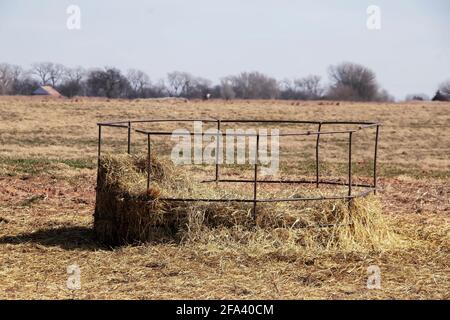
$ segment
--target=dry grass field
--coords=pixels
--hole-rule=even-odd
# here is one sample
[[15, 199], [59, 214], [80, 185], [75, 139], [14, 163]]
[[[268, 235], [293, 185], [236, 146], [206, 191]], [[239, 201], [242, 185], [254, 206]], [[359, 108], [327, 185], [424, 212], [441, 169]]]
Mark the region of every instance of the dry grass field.
[[[56, 99], [21, 97], [0, 97], [0, 299], [210, 299], [450, 299], [450, 103], [417, 102], [392, 104], [331, 102], [251, 101], [195, 101], [115, 100], [82, 98]], [[246, 239], [224, 241], [220, 230], [199, 240], [180, 243], [156, 243], [108, 248], [96, 243], [92, 232], [97, 166], [97, 122], [110, 120], [173, 118], [247, 118], [315, 120], [355, 120], [378, 121], [382, 123], [379, 150], [379, 197], [384, 218], [399, 240], [395, 246], [380, 248], [309, 250], [256, 236]], [[314, 158], [314, 137], [281, 141], [281, 175], [307, 175]], [[322, 174], [331, 177], [345, 177], [346, 141], [331, 137], [324, 140], [321, 155], [323, 161]], [[355, 176], [362, 180], [370, 179], [372, 147], [371, 132], [363, 133], [355, 148]], [[126, 132], [115, 129], [104, 129], [105, 151], [126, 151]], [[81, 271], [81, 290], [67, 290], [67, 265], [78, 264]], [[367, 290], [367, 267], [378, 265], [381, 271], [381, 289]], [[133, 152], [145, 152], [145, 139], [133, 134]], [[162, 141], [155, 152], [167, 152], [167, 146]]]

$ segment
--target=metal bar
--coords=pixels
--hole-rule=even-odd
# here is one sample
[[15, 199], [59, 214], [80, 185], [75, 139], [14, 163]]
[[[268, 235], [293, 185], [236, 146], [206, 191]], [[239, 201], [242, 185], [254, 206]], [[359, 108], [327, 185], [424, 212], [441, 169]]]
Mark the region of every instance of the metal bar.
[[200, 198], [158, 198], [163, 201], [186, 202], [232, 202], [259, 203], [282, 202], [288, 202], [307, 201], [330, 200], [349, 200], [360, 197], [363, 197], [373, 192], [373, 188], [369, 188], [363, 192], [349, 196], [332, 196], [314, 197], [292, 198], [283, 198], [261, 199], [242, 199], [238, 198], [222, 199]]
[[199, 198], [159, 198], [159, 200], [165, 201], [184, 202], [239, 202], [252, 203], [255, 201], [251, 199], [241, 199], [237, 198], [223, 199], [219, 199]]
[[101, 133], [102, 125], [98, 125], [98, 168], [100, 164], [101, 148]]
[[[190, 122], [194, 121], [209, 122], [215, 122], [218, 120], [214, 119], [139, 119], [135, 120], [124, 120], [120, 121], [100, 122], [96, 124], [100, 124], [104, 126], [119, 126], [122, 124], [127, 124], [128, 122], [135, 123], [147, 123], [168, 122]], [[122, 125], [122, 127], [126, 127], [126, 125]]]
[[292, 198], [285, 198], [263, 199], [258, 199], [257, 202], [267, 203], [268, 202], [286, 202], [307, 201], [328, 200], [337, 200], [341, 199], [346, 200], [351, 200], [355, 198], [362, 197], [363, 197], [373, 192], [373, 188], [369, 188], [363, 192], [349, 196], [332, 196], [314, 197]]
[[376, 194], [377, 184], [377, 157], [378, 149], [379, 131], [379, 125], [377, 125], [376, 129], [375, 146], [374, 157], [373, 182], [374, 194]]
[[128, 131], [127, 148], [127, 153], [130, 154], [131, 152], [131, 123], [129, 120], [128, 125]]
[[96, 124], [100, 126], [111, 127], [126, 128], [127, 128], [127, 125], [124, 125], [112, 123], [98, 123]]
[[[274, 120], [266, 119], [268, 120], [240, 119], [226, 119], [220, 121], [223, 123], [275, 123], [298, 124], [320, 124], [318, 123], [327, 124], [344, 124], [351, 124], [364, 126], [368, 126], [381, 125], [377, 122], [361, 121], [315, 121], [293, 120], [274, 119]], [[212, 122], [217, 122], [217, 119], [197, 119], [146, 119], [128, 120], [116, 121], [102, 122], [96, 123], [105, 126], [127, 124], [128, 122], [135, 123], [146, 123], [169, 122], [189, 122], [193, 121]], [[122, 127], [126, 127], [125, 125]]]
[[[320, 134], [318, 134], [317, 136], [316, 143], [316, 187], [319, 188], [319, 146]], [[322, 123], [319, 123], [318, 128], [318, 132], [320, 133], [321, 129]]]
[[220, 136], [221, 119], [217, 120], [217, 130], [216, 153], [216, 157], [215, 174], [215, 178], [216, 182], [218, 181], [219, 177], [219, 152], [220, 142], [221, 134]]
[[256, 216], [257, 192], [257, 179], [258, 163], [259, 143], [259, 133], [256, 138], [256, 146], [255, 157], [254, 176], [254, 184], [253, 201], [254, 199], [253, 206], [253, 217], [256, 222]]
[[150, 134], [148, 134], [147, 137], [147, 191], [149, 190], [150, 186], [150, 178], [151, 166], [151, 149]]
[[233, 120], [229, 119], [221, 119], [222, 123], [277, 123], [300, 124], [317, 124], [321, 123], [326, 124], [346, 124], [367, 125], [371, 125], [375, 123], [373, 122], [361, 121], [315, 121], [293, 120], [263, 120], [241, 119], [237, 119]]
[[360, 125], [359, 128], [360, 130], [370, 128], [377, 126], [380, 126], [380, 123], [370, 123], [372, 124], [368, 124]]
[[224, 123], [277, 123], [298, 124], [317, 124], [321, 122], [319, 121], [314, 121], [294, 120], [269, 120], [271, 119], [263, 120], [243, 119], [227, 119], [225, 120], [221, 120], [223, 124]]
[[[269, 184], [315, 184], [317, 180], [308, 180], [258, 180], [259, 185], [264, 183]], [[252, 183], [255, 181], [252, 179], [219, 179], [218, 182], [231, 183]], [[347, 182], [343, 181], [334, 181], [320, 180], [319, 184], [333, 185], [348, 186]], [[372, 188], [374, 186], [371, 184], [358, 184], [352, 183], [352, 187], [368, 187]], [[216, 182], [215, 178], [214, 180], [205, 180], [199, 182], [201, 183], [209, 183]]]
[[[310, 131], [304, 132], [295, 132], [279, 133], [279, 136], [301, 136], [318, 135], [339, 134], [343, 134], [352, 132], [356, 132], [359, 130], [342, 130], [340, 131], [328, 131], [314, 132]], [[138, 129], [134, 129], [135, 132], [144, 134], [161, 135], [172, 135], [174, 132], [164, 131], [150, 131]], [[257, 133], [229, 133], [226, 135], [233, 136], [242, 136], [251, 137], [257, 136]], [[176, 135], [185, 136], [190, 136], [199, 135], [199, 133], [188, 132], [184, 133], [181, 132]], [[217, 134], [215, 133], [202, 132], [201, 135], [206, 136], [214, 136]]]
[[348, 162], [348, 196], [351, 196], [352, 192], [352, 132], [350, 132], [349, 135], [349, 141]]

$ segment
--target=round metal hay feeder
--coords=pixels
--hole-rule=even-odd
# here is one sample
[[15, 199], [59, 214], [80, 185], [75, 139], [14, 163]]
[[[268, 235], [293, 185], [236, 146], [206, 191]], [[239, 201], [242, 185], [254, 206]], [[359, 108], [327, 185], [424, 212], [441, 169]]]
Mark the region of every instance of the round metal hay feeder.
[[[100, 160], [102, 149], [102, 128], [106, 127], [122, 129], [126, 131], [127, 137], [127, 151], [130, 155], [132, 145], [131, 132], [147, 136], [147, 151], [148, 167], [150, 167], [152, 149], [151, 144], [151, 136], [171, 136], [173, 132], [162, 130], [152, 130], [136, 128], [137, 124], [156, 123], [162, 125], [173, 122], [179, 123], [198, 122], [216, 126], [218, 134], [222, 126], [229, 124], [239, 125], [250, 124], [266, 124], [282, 126], [287, 125], [312, 125], [317, 126], [316, 130], [310, 131], [280, 132], [279, 137], [312, 136], [316, 136], [315, 149], [315, 179], [296, 179], [264, 180], [258, 179], [258, 152], [255, 151], [256, 158], [253, 170], [254, 174], [252, 179], [221, 179], [220, 174], [220, 165], [218, 160], [215, 164], [215, 175], [212, 179], [201, 181], [205, 183], [213, 182], [218, 183], [244, 183], [251, 184], [253, 191], [253, 197], [244, 199], [240, 198], [213, 199], [209, 198], [182, 198], [166, 197], [160, 199], [165, 201], [192, 202], [244, 202], [253, 204], [253, 218], [256, 218], [258, 203], [337, 200], [341, 199], [350, 201], [355, 198], [364, 197], [377, 191], [377, 158], [380, 122], [354, 121], [319, 121], [285, 120], [223, 119], [208, 119], [144, 119], [108, 122], [98, 122], [98, 159]], [[325, 135], [346, 135], [348, 144], [347, 169], [347, 176], [339, 182], [320, 178], [320, 138]], [[375, 129], [373, 153], [373, 179], [371, 184], [353, 183], [352, 162], [352, 156], [353, 136], [362, 130], [367, 130], [371, 128]], [[346, 186], [347, 190], [346, 195], [336, 195], [312, 197], [280, 198], [282, 197], [264, 198], [258, 197], [258, 184], [314, 184], [318, 188], [322, 185], [337, 185]], [[328, 125], [336, 125], [351, 126], [351, 129], [337, 130], [323, 130]], [[256, 139], [256, 151], [258, 151], [260, 132], [253, 134]], [[152, 178], [148, 169], [147, 184], [148, 190]], [[362, 192], [354, 192], [354, 187], [363, 188]], [[213, 135], [210, 133], [201, 133], [201, 135]], [[197, 133], [188, 133], [188, 135], [193, 136]]]

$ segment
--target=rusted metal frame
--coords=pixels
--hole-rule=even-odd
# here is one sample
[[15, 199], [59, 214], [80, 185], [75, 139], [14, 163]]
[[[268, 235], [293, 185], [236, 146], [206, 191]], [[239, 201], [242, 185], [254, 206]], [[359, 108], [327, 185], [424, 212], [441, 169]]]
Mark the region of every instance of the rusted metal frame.
[[[362, 121], [323, 121], [315, 120], [317, 121], [301, 120], [286, 120], [280, 119], [274, 120], [268, 119], [264, 120], [244, 119], [221, 119], [221, 123], [274, 123], [307, 124], [317, 124], [321, 123], [326, 124], [354, 124], [367, 125], [380, 124], [376, 122]], [[98, 123], [103, 125], [112, 124], [125, 124], [129, 122], [135, 123], [152, 122], [185, 122], [194, 121], [213, 122], [217, 122], [218, 119], [214, 118], [193, 118], [189, 119], [184, 118], [180, 119], [144, 119], [128, 120], [112, 121], [100, 122]]]
[[128, 125], [127, 142], [127, 153], [130, 154], [131, 152], [131, 123], [129, 120]]
[[353, 125], [351, 124], [355, 125], [359, 124], [360, 125], [371, 125], [375, 123], [376, 122], [364, 121], [320, 121], [324, 124], [340, 124], [347, 125], [345, 124]]
[[319, 188], [319, 148], [320, 134], [322, 125], [321, 121], [318, 126], [318, 132], [316, 140], [316, 188]]
[[112, 123], [97, 123], [97, 125], [107, 127], [113, 127], [122, 128], [126, 128], [129, 126], [125, 125]]
[[264, 120], [242, 119], [221, 119], [222, 123], [275, 123], [298, 124], [320, 124], [318, 123], [327, 124], [342, 124], [371, 125], [375, 124], [374, 122], [360, 121], [318, 121], [296, 120]]
[[[344, 130], [342, 131], [331, 131], [311, 132], [313, 131], [303, 132], [281, 133], [277, 136], [304, 136], [313, 135], [346, 134], [352, 132], [356, 132], [357, 130]], [[143, 134], [162, 135], [172, 135], [174, 132], [164, 131], [150, 131], [139, 129], [134, 129], [135, 132]], [[258, 133], [229, 133], [226, 135], [233, 136], [239, 136], [254, 137], [258, 135]], [[198, 135], [198, 133], [189, 132], [183, 133], [181, 132], [176, 134], [178, 135], [191, 136]], [[215, 136], [218, 134], [214, 133], [203, 132], [202, 135], [207, 136]], [[124, 127], [127, 128], [127, 126]]]
[[280, 133], [279, 136], [299, 136], [318, 135], [324, 135], [343, 134], [352, 132], [356, 132], [359, 130], [342, 130], [338, 131], [326, 131], [316, 132], [310, 131], [304, 132]]
[[[342, 196], [315, 197], [301, 198], [258, 199], [257, 198], [257, 183], [314, 183], [314, 181], [304, 181], [300, 180], [294, 181], [290, 180], [280, 181], [273, 181], [269, 180], [263, 181], [258, 181], [257, 177], [259, 144], [259, 135], [253, 134], [243, 134], [246, 136], [257, 136], [257, 146], [255, 166], [255, 176], [253, 180], [216, 179], [220, 182], [254, 182], [254, 193], [253, 200], [249, 199], [224, 199], [180, 198], [161, 198], [161, 200], [170, 201], [185, 201], [226, 202], [249, 202], [253, 203], [253, 209], [254, 217], [256, 217], [256, 204], [259, 202], [285, 202], [346, 199], [350, 201], [357, 197], [363, 197], [370, 193], [376, 192], [376, 179], [377, 173], [376, 169], [379, 133], [379, 123], [367, 123], [359, 127], [359, 130], [376, 126], [376, 135], [374, 161], [374, 180], [373, 187], [368, 185], [352, 183], [352, 135], [356, 130], [321, 132], [320, 128], [317, 132], [296, 133], [282, 134], [286, 136], [301, 135], [306, 135], [317, 134], [319, 139], [321, 134], [349, 133], [349, 148], [348, 165], [349, 169], [348, 174], [348, 196]], [[195, 121], [196, 119], [183, 120], [169, 119], [164, 120], [144, 121], [128, 121], [128, 125], [119, 124], [127, 122], [111, 123], [98, 123], [99, 129], [98, 154], [98, 168], [99, 166], [101, 151], [101, 126], [128, 128], [131, 133], [131, 122], [172, 122]], [[360, 124], [363, 122], [332, 122], [284, 121], [262, 121], [250, 120], [248, 121], [242, 120], [238, 122], [249, 122], [255, 123], [260, 122], [289, 123], [345, 124]], [[170, 132], [152, 132], [136, 129], [134, 131], [148, 135], [148, 175], [147, 188], [149, 188], [150, 180], [151, 157], [150, 150], [150, 135], [159, 133], [164, 134], [173, 134]], [[352, 186], [365, 187], [369, 189], [365, 191], [357, 194], [352, 194]], [[342, 184], [338, 182], [326, 181], [320, 181], [320, 183], [329, 184]], [[217, 120], [205, 120], [205, 122], [217, 122]], [[237, 122], [228, 120], [222, 122]], [[315, 182], [317, 183], [317, 177]]]
[[286, 202], [307, 201], [329, 200], [341, 200], [339, 199], [348, 200], [352, 200], [352, 199], [366, 196], [368, 194], [373, 192], [373, 188], [368, 188], [368, 189], [360, 193], [351, 195], [352, 196], [332, 196], [314, 197], [292, 198], [285, 198], [263, 199], [258, 199], [257, 202], [263, 202], [261, 203], [272, 202]]
[[258, 178], [257, 174], [258, 170], [258, 166], [259, 156], [258, 158], [259, 150], [259, 137], [260, 139], [259, 133], [256, 137], [256, 145], [255, 156], [254, 175], [253, 194], [253, 217], [255, 220], [256, 222], [257, 204], [257, 186]]
[[[168, 122], [184, 122], [199, 121], [208, 123], [213, 122], [217, 122], [217, 120], [193, 119], [187, 120], [153, 120], [155, 121], [147, 120], [132, 120], [128, 121], [108, 122], [102, 122], [96, 123], [99, 125], [111, 127], [128, 128], [129, 124], [138, 123], [145, 123]], [[346, 122], [336, 122], [304, 121], [249, 121], [251, 120], [243, 121], [239, 121], [219, 120], [223, 123], [260, 123], [283, 123], [290, 124], [288, 123], [297, 124], [344, 124], [361, 124], [361, 122], [356, 123]], [[371, 123], [366, 125], [362, 125], [356, 129], [352, 129], [352, 131], [356, 131], [361, 129], [373, 127], [380, 124], [375, 123]], [[330, 134], [348, 132], [351, 130], [342, 130], [338, 131], [334, 131], [326, 132]], [[319, 134], [316, 132], [304, 132], [300, 133], [287, 133], [292, 135], [301, 134]]]
[[[164, 131], [150, 131], [139, 129], [135, 129], [135, 132], [143, 134], [147, 134], [150, 133], [153, 135], [172, 135], [173, 133], [174, 132]], [[249, 136], [247, 137], [256, 136], [257, 134], [250, 133], [252, 134], [240, 133], [231, 133], [228, 135], [237, 136]], [[199, 133], [187, 132], [188, 133], [179, 132], [181, 133], [177, 133], [177, 135], [191, 136], [200, 135]], [[202, 132], [201, 135], [206, 136], [215, 136], [218, 134], [216, 133], [212, 133]]]
[[147, 119], [127, 120], [115, 121], [105, 122], [101, 122], [97, 123], [100, 124], [104, 126], [119, 126], [123, 125], [124, 128], [128, 122], [133, 123], [148, 123], [169, 122], [190, 122], [194, 121], [209, 122], [215, 122], [218, 120], [210, 118], [212, 119]]
[[366, 129], [378, 126], [380, 126], [380, 123], [371, 123], [369, 124], [365, 124], [358, 127], [359, 131], [360, 130]]
[[243, 119], [221, 119], [222, 123], [275, 123], [296, 124], [318, 124], [320, 121], [297, 120], [269, 120], [271, 119], [263, 120]]
[[148, 134], [147, 137], [147, 191], [148, 191], [150, 187], [151, 177], [151, 141], [150, 134]]
[[352, 138], [353, 132], [350, 132], [349, 134], [348, 147], [348, 196], [351, 196], [352, 192]]
[[100, 162], [101, 150], [101, 146], [102, 130], [102, 125], [99, 124], [98, 127], [98, 170], [100, 167]]
[[356, 198], [363, 197], [373, 192], [373, 188], [367, 188], [369, 189], [351, 196], [331, 196], [313, 197], [291, 198], [283, 198], [261, 199], [246, 199], [238, 198], [222, 199], [200, 198], [167, 198], [158, 198], [163, 201], [186, 202], [232, 202], [259, 203], [282, 202], [312, 201], [327, 200], [347, 200]]
[[[267, 184], [315, 184], [317, 180], [309, 180], [305, 179], [303, 180], [258, 180], [258, 183], [262, 184], [266, 183]], [[252, 183], [255, 181], [252, 179], [219, 179], [218, 182], [229, 183]], [[319, 184], [334, 185], [347, 186], [347, 183], [343, 181], [337, 181], [319, 180]], [[372, 188], [374, 186], [371, 184], [358, 184], [352, 183], [352, 187], [368, 187]], [[209, 183], [216, 182], [216, 180], [204, 180], [199, 183]]]
[[374, 194], [376, 194], [377, 190], [377, 161], [378, 147], [379, 133], [379, 129], [380, 125], [377, 125], [376, 127], [375, 146], [374, 155], [373, 174], [373, 182]]
[[217, 129], [216, 148], [216, 155], [215, 174], [215, 181], [218, 182], [219, 178], [219, 154], [220, 142], [221, 134], [220, 136], [221, 121], [219, 118], [217, 121]]

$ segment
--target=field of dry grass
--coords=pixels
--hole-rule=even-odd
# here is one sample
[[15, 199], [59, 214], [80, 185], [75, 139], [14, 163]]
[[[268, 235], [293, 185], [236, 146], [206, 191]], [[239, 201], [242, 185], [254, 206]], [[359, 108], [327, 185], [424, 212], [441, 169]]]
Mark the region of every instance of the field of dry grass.
[[[72, 100], [19, 97], [0, 97], [0, 262], [0, 298], [7, 299], [33, 298], [84, 299], [122, 298], [126, 299], [205, 298], [256, 299], [402, 299], [423, 298], [450, 299], [450, 103], [423, 102], [390, 104], [330, 102], [251, 101], [190, 101], [116, 100], [80, 98]], [[359, 120], [378, 121], [382, 123], [379, 154], [380, 198], [385, 219], [402, 241], [397, 247], [373, 250], [306, 250], [261, 239], [257, 241], [219, 241], [213, 237], [196, 242], [147, 244], [110, 249], [99, 245], [93, 237], [92, 226], [95, 197], [97, 137], [96, 122], [110, 120], [174, 117], [187, 118], [247, 118], [317, 120]], [[305, 174], [313, 159], [313, 141], [307, 138], [282, 141], [281, 154], [282, 174]], [[330, 138], [323, 141], [323, 175], [340, 177], [345, 171], [345, 140]], [[371, 133], [363, 133], [356, 149], [355, 174], [363, 180], [370, 179]], [[126, 150], [126, 132], [107, 128], [104, 132], [105, 151]], [[81, 289], [72, 292], [66, 288], [67, 268], [71, 264], [79, 265], [81, 272]], [[382, 289], [377, 290], [366, 289], [367, 269], [370, 265], [379, 265], [381, 272]], [[145, 141], [133, 134], [133, 151], [140, 152], [145, 145]], [[168, 150], [162, 142], [160, 152]]]

